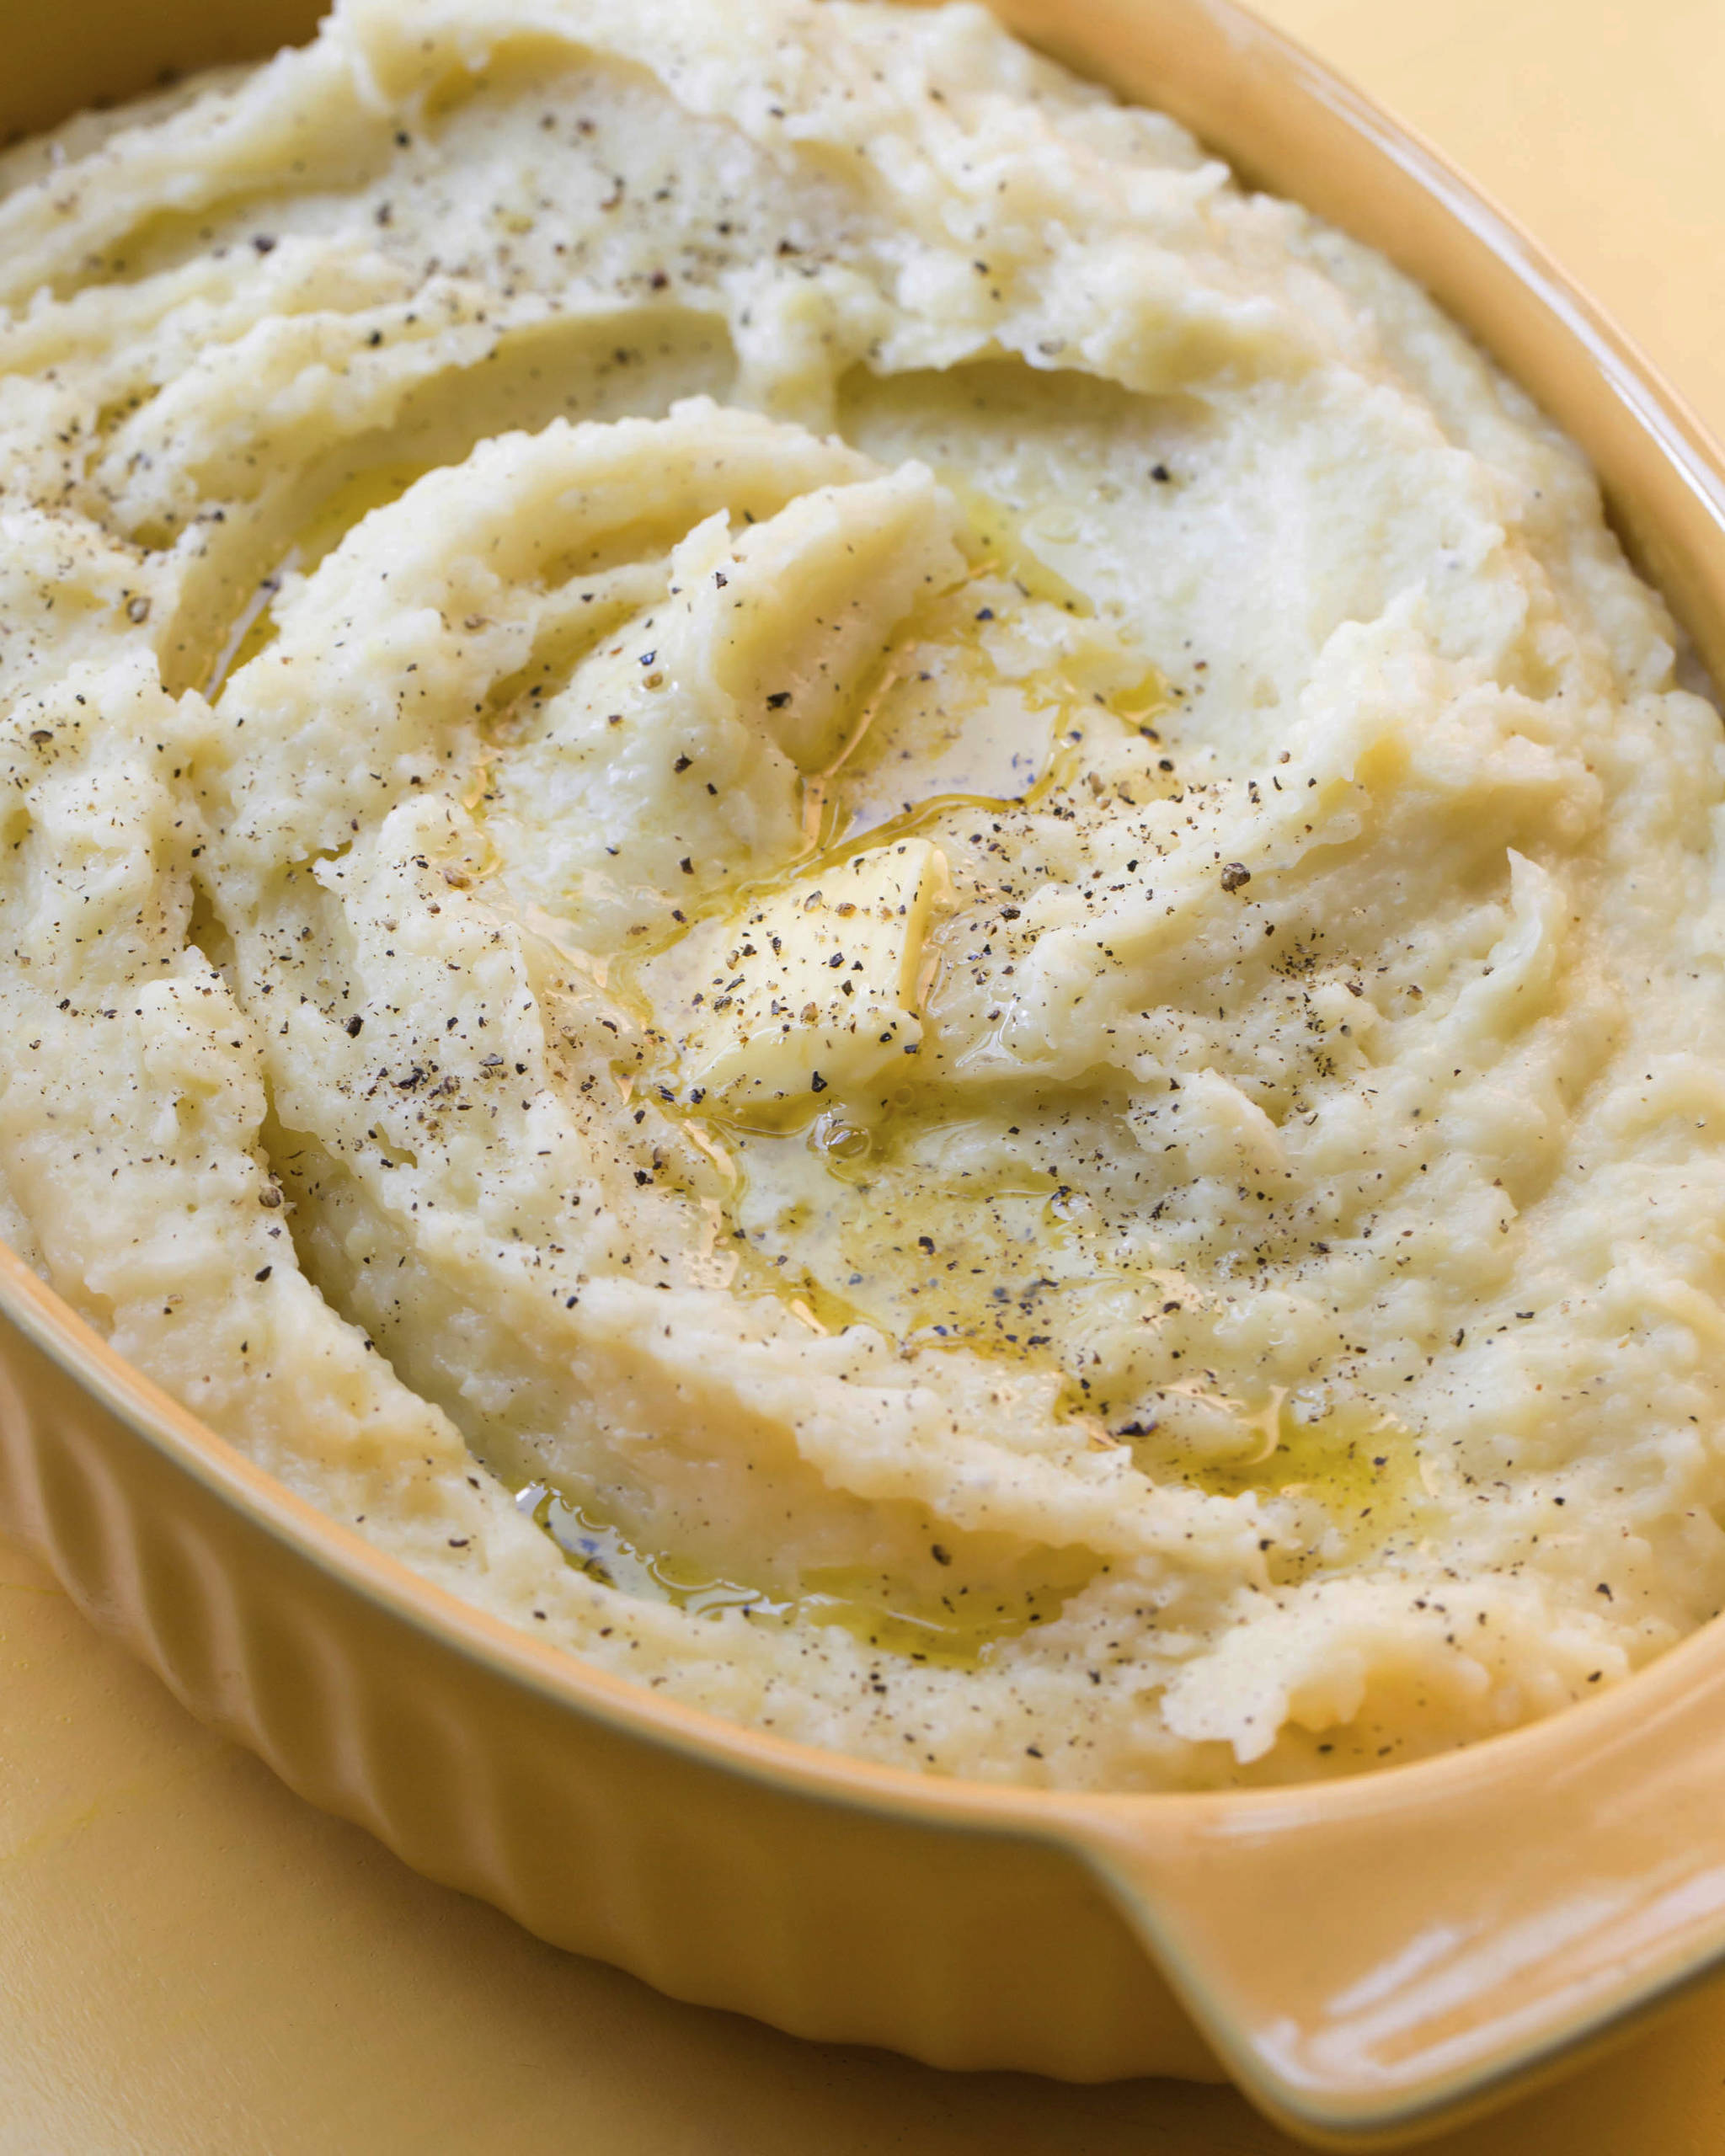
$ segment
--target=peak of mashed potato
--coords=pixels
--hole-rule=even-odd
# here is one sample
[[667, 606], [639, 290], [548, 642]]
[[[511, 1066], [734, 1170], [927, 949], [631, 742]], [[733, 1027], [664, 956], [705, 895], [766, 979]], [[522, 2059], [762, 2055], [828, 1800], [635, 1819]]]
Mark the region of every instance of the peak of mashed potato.
[[1725, 878], [1719, 719], [1673, 681], [1674, 630], [1621, 559], [1578, 456], [1416, 290], [1295, 207], [1247, 195], [1173, 123], [1121, 105], [1014, 44], [980, 8], [820, 0], [344, 0], [314, 44], [0, 159], [0, 1223], [47, 1279], [136, 1363], [301, 1492], [457, 1593], [616, 1673], [776, 1733], [909, 1768], [1072, 1787], [1212, 1786], [1352, 1771], [1504, 1730], [1622, 1677], [1725, 1602]]

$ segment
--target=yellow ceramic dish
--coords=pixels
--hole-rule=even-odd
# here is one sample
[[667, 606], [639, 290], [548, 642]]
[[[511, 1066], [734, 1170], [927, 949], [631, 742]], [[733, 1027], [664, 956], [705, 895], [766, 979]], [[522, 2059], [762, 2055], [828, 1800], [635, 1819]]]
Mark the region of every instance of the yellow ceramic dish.
[[[1019, 2066], [1074, 2078], [1226, 2070], [1295, 2131], [1339, 2146], [1380, 2143], [1435, 2125], [1557, 2063], [1725, 1958], [1725, 1831], [1713, 1794], [1725, 1769], [1725, 1632], [1713, 1625], [1616, 1692], [1550, 1722], [1446, 1758], [1327, 1787], [1214, 1796], [1079, 1797], [927, 1780], [801, 1749], [664, 1703], [575, 1663], [442, 1594], [285, 1492], [112, 1353], [17, 1261], [0, 1252], [0, 1511], [40, 1545], [83, 1607], [142, 1652], [189, 1707], [248, 1743], [312, 1801], [364, 1823], [419, 1870], [494, 1901], [547, 1939], [622, 1964], [678, 1996], [740, 2008], [802, 2034], [884, 2043], [947, 2066]], [[1518, 235], [1431, 155], [1280, 40], [1217, 0], [998, 0], [1009, 23], [1080, 68], [1175, 112], [1253, 179], [1306, 201], [1417, 275], [1588, 448], [1626, 535], [1717, 670], [1725, 670], [1725, 484], [1717, 453], [1636, 358]], [[310, 29], [310, 7], [74, 0], [75, 13], [13, 18], [0, 127], [38, 127], [79, 104], [141, 88], [163, 68], [254, 51]]]

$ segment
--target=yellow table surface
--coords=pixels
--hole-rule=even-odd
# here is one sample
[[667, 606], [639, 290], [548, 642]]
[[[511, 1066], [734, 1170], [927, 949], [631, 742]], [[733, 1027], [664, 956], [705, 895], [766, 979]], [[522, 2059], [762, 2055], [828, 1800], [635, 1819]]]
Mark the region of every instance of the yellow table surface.
[[[1016, 2076], [948, 2076], [877, 2053], [808, 2046], [731, 2016], [672, 2004], [623, 1975], [546, 1949], [492, 1911], [420, 1881], [362, 1833], [302, 1806], [253, 1759], [192, 1723], [151, 1678], [88, 1630], [32, 1557], [0, 1540], [0, 2156], [393, 2156], [394, 2152], [597, 2150], [616, 2156], [1265, 2156], [1292, 2148], [1228, 2090], [1145, 2082], [1081, 2090]], [[1533, 229], [1723, 435], [1725, 430], [1725, 0], [1260, 0], [1261, 9], [1425, 133]], [[1455, 2156], [1712, 2156], [1725, 2148], [1725, 1990], [1695, 2000], [1628, 2047], [1483, 2125], [1432, 2145]]]

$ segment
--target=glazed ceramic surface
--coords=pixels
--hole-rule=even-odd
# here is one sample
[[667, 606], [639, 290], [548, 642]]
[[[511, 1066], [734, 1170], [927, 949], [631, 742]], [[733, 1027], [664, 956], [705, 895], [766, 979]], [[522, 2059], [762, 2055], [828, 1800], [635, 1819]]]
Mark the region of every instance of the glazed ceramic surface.
[[[1077, 2079], [1228, 2068], [1267, 2106], [1311, 2136], [1355, 2145], [1427, 2125], [1560, 2059], [1709, 1967], [1725, 1948], [1725, 1829], [1712, 1798], [1725, 1766], [1725, 1642], [1714, 1627], [1616, 1693], [1545, 1726], [1447, 1759], [1327, 1789], [1209, 1798], [1074, 1798], [928, 1782], [808, 1753], [645, 1699], [452, 1602], [291, 1499], [119, 1362], [19, 1265], [0, 1257], [0, 1513], [21, 1526], [87, 1611], [140, 1651], [196, 1713], [243, 1740], [314, 1802], [366, 1824], [421, 1870], [496, 1902], [545, 1938], [620, 1963], [677, 1996], [734, 2005], [801, 2034], [882, 2042], [947, 2066], [1023, 2066]], [[1725, 659], [1725, 551], [1718, 462], [1697, 428], [1535, 251], [1422, 149], [1274, 37], [1210, 0], [1001, 0], [1008, 21], [1084, 70], [1172, 109], [1254, 179], [1303, 200], [1403, 262], [1469, 325], [1589, 450], [1624, 531], [1706, 654]], [[29, 125], [181, 67], [304, 34], [310, 9], [180, 3], [144, 11], [84, 0], [75, 14], [13, 12], [0, 125]]]

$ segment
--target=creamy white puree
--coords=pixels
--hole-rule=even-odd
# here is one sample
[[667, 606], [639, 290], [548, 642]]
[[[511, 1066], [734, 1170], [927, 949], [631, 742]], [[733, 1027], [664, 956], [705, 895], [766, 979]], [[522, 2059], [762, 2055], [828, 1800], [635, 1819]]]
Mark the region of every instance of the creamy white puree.
[[918, 1769], [1078, 1787], [1209, 1785], [1357, 1769], [1506, 1729], [1621, 1678], [1725, 1600], [1725, 915], [1719, 722], [1673, 680], [1674, 631], [1621, 558], [1578, 456], [1404, 280], [1294, 206], [1245, 195], [1169, 120], [1120, 106], [1013, 45], [980, 10], [781, 0], [346, 0], [313, 46], [14, 152], [0, 169], [0, 1159], [8, 1235], [121, 1351], [298, 1491], [459, 1594], [640, 1684], [781, 1734]]

